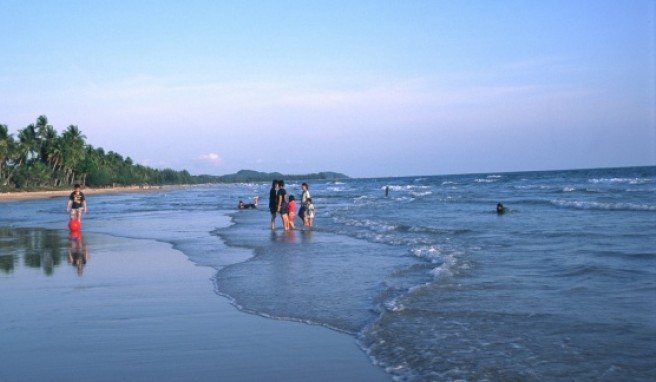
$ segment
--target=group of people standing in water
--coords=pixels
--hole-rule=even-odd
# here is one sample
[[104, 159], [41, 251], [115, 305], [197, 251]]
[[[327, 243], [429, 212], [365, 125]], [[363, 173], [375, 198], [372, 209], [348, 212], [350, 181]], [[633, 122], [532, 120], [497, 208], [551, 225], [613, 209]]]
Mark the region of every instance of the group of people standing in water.
[[287, 195], [285, 188], [284, 180], [273, 180], [270, 191], [269, 202], [269, 207], [271, 214], [271, 229], [275, 231], [275, 222], [278, 214], [280, 214], [284, 230], [287, 231], [291, 229], [295, 229], [295, 218], [298, 216], [303, 222], [303, 227], [312, 227], [315, 214], [314, 207], [307, 183], [302, 184], [301, 204], [297, 216], [296, 211], [296, 200], [294, 195]]

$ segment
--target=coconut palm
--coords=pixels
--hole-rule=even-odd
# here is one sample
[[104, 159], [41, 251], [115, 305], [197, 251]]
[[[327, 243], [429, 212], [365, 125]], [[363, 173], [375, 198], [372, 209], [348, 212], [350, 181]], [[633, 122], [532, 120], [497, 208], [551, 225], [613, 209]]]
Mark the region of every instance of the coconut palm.
[[38, 143], [39, 147], [39, 156], [42, 162], [46, 163], [48, 155], [47, 156], [48, 146], [57, 137], [57, 133], [53, 126], [48, 124], [48, 118], [44, 115], [42, 115], [37, 118], [36, 124], [34, 126], [36, 139]]
[[11, 157], [14, 150], [14, 143], [13, 138], [8, 132], [8, 127], [5, 125], [0, 125], [0, 185], [7, 186], [9, 179], [10, 172], [9, 167], [11, 161]]
[[66, 184], [73, 184], [75, 180], [75, 172], [78, 165], [84, 157], [86, 144], [85, 142], [86, 136], [83, 135], [77, 126], [73, 125], [69, 125], [68, 127], [62, 135], [62, 141], [64, 156], [64, 165], [67, 176]]
[[31, 124], [26, 127], [18, 132], [18, 142], [17, 146], [19, 159], [19, 164], [27, 163], [32, 160], [36, 157], [39, 150], [39, 142], [37, 136], [35, 125]]

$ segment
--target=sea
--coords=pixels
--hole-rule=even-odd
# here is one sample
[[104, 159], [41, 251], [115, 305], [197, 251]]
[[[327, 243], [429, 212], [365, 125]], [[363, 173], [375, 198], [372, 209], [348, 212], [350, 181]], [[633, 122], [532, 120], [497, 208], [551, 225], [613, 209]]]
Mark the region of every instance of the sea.
[[[305, 230], [298, 219], [295, 230], [284, 232], [279, 217], [272, 232], [268, 204], [270, 183], [224, 184], [162, 189], [156, 191], [88, 196], [89, 212], [83, 219], [83, 231], [169, 242], [194, 263], [217, 269], [212, 281], [218, 298], [227, 298], [241, 311], [278, 320], [292, 320], [350, 334], [374, 364], [399, 381], [656, 381], [656, 166], [624, 168], [331, 180], [307, 180], [316, 210], [315, 225]], [[18, 232], [66, 232], [65, 198], [56, 198], [0, 204], [0, 229]], [[4, 253], [0, 272], [9, 273], [21, 257]], [[259, 195], [259, 209], [237, 210], [237, 201], [251, 202]], [[285, 189], [300, 199], [301, 183], [290, 181]], [[43, 272], [57, 272], [57, 262], [31, 261], [31, 265], [45, 263]], [[503, 215], [496, 212], [497, 202], [506, 206]], [[28, 237], [28, 245], [44, 238]]]

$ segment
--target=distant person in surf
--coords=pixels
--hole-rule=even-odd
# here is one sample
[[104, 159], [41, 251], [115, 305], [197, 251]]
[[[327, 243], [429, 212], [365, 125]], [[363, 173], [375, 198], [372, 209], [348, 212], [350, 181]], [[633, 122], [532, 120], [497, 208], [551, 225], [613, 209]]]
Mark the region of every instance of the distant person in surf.
[[496, 207], [496, 211], [498, 215], [504, 214], [507, 210], [503, 205], [502, 203], [498, 203]]
[[238, 208], [241, 209], [253, 209], [257, 208], [259, 197], [255, 196], [257, 197], [254, 197], [254, 202], [252, 203], [245, 203], [241, 200], [239, 201]]

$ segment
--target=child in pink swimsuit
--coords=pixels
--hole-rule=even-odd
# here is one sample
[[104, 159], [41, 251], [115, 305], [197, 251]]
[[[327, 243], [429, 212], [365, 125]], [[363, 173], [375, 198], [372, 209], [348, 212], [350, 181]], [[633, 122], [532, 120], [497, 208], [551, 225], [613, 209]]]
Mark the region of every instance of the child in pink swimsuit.
[[296, 214], [296, 206], [295, 197], [292, 195], [289, 196], [288, 208], [289, 224], [291, 229], [295, 229], [294, 221]]

